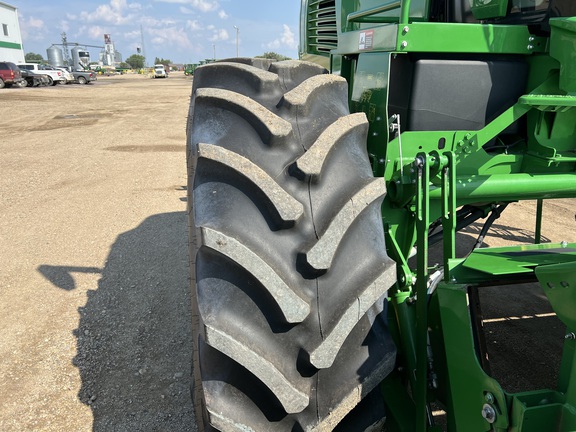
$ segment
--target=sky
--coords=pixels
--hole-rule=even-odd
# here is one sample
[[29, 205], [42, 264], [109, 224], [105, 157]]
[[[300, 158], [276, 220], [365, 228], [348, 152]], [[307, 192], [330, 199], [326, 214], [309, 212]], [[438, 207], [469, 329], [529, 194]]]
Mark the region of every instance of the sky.
[[[102, 46], [104, 42], [104, 34], [110, 34], [112, 41], [124, 60], [137, 52], [137, 48], [143, 46], [148, 64], [152, 64], [156, 57], [170, 60], [174, 63], [196, 63], [202, 59], [221, 58], [236, 57], [237, 35], [239, 56], [252, 57], [271, 51], [293, 58], [298, 58], [299, 20], [300, 0], [86, 0], [74, 2], [67, 0], [2, 0], [17, 8], [25, 53], [34, 52], [47, 58], [46, 49], [52, 45], [62, 43], [61, 33], [65, 31], [70, 50], [75, 44]], [[93, 61], [98, 61], [100, 48], [87, 47]]]

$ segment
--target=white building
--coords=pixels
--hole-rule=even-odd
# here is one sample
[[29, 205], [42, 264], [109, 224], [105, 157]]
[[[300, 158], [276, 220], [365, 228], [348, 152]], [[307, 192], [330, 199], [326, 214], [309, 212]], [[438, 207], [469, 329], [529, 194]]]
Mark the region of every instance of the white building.
[[0, 61], [8, 61], [16, 63], [21, 63], [25, 61], [25, 59], [19, 23], [17, 9], [13, 6], [6, 3], [0, 2]]

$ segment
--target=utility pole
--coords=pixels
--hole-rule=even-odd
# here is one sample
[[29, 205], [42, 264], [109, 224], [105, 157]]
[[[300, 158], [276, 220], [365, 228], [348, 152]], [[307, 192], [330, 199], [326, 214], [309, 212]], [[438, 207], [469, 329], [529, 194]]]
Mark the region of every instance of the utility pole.
[[234, 27], [236, 30], [236, 57], [239, 57], [239, 27], [238, 27], [234, 25]]
[[144, 39], [143, 34], [142, 23], [140, 26], [141, 40], [142, 55], [144, 56], [143, 66], [146, 67], [146, 53], [144, 43]]
[[215, 62], [216, 58], [216, 51], [215, 44], [213, 44], [213, 59]]

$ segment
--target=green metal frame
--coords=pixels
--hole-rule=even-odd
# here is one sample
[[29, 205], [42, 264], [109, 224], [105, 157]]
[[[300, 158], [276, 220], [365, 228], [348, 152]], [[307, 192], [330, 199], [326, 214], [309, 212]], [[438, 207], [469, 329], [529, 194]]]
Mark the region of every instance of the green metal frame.
[[[576, 244], [541, 244], [542, 205], [545, 199], [576, 197], [576, 17], [550, 19], [550, 37], [532, 33], [528, 25], [496, 24], [509, 10], [509, 0], [472, 1], [472, 11], [477, 23], [429, 22], [430, 0], [335, 0], [303, 0], [301, 33], [303, 59], [328, 59], [332, 72], [344, 76], [349, 82], [351, 111], [366, 113], [370, 124], [367, 146], [375, 175], [386, 178], [388, 193], [382, 207], [388, 254], [397, 262], [398, 280], [389, 295], [392, 306], [390, 322], [398, 347], [398, 368], [380, 385], [387, 407], [388, 431], [410, 431], [441, 430], [428, 423], [430, 401], [446, 408], [448, 431], [541, 431], [545, 430], [576, 431], [576, 300]], [[510, 107], [480, 130], [406, 131], [397, 113], [388, 111], [392, 66], [400, 57], [416, 53], [420, 55], [518, 56], [530, 65], [526, 92]], [[491, 284], [512, 283], [519, 280], [539, 280], [553, 309], [567, 327], [558, 389], [509, 394], [483, 369], [476, 352], [469, 302], [471, 292]], [[538, 200], [534, 245], [476, 249], [464, 258], [455, 258], [458, 208], [475, 203], [487, 216], [499, 203], [527, 200]], [[428, 247], [430, 225], [441, 220], [443, 248], [443, 281], [431, 289]], [[483, 147], [520, 119], [526, 124], [526, 138], [520, 144], [489, 152]], [[416, 268], [410, 268], [409, 259], [416, 248]]]

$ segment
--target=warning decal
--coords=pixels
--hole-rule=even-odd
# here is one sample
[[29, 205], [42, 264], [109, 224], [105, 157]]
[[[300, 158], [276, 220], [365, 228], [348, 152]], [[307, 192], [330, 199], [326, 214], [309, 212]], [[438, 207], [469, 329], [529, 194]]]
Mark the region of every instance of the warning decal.
[[374, 30], [368, 30], [364, 31], [361, 31], [359, 35], [359, 50], [371, 50], [373, 47], [373, 40]]

